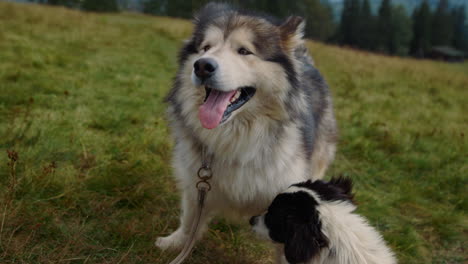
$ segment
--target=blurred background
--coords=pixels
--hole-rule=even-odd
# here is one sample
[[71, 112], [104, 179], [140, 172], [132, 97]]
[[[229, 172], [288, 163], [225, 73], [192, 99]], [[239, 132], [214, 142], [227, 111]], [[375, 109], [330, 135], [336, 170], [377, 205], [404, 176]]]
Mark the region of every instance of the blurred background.
[[[468, 41], [467, 0], [296, 0], [291, 2], [280, 0], [232, 0], [227, 2], [235, 6], [256, 10], [282, 18], [292, 14], [298, 14], [307, 19], [306, 36], [312, 39], [392, 55], [422, 57], [455, 61], [462, 61], [468, 51]], [[163, 16], [168, 16], [184, 18], [191, 18], [194, 11], [206, 4], [209, 0], [103, 0], [99, 1], [91, 0], [29, 0], [30, 2], [64, 6], [91, 11], [106, 12], [131, 11]], [[27, 0], [21, 0], [18, 2], [27, 2]]]

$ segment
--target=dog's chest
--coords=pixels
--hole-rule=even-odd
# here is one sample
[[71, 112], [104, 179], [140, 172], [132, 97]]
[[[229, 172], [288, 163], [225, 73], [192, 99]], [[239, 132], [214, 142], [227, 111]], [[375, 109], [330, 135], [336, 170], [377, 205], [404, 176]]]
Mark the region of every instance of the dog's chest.
[[269, 157], [259, 158], [243, 165], [226, 163], [214, 163], [213, 168], [215, 175], [213, 179], [213, 189], [215, 194], [219, 199], [219, 203], [225, 203], [236, 209], [247, 212], [260, 212], [266, 209], [276, 195], [294, 183], [302, 181], [307, 178], [306, 168], [304, 160], [298, 159], [291, 159], [291, 157], [278, 157], [274, 158], [273, 155]]
[[[303, 181], [311, 177], [309, 161], [305, 158], [301, 151], [300, 136], [296, 128], [286, 128], [281, 140], [273, 141], [268, 133], [259, 133], [264, 136], [250, 137], [243, 137], [238, 140], [229, 139], [237, 144], [228, 144], [224, 141], [209, 141], [217, 138], [204, 138], [204, 144], [213, 156], [211, 163], [213, 177], [210, 181], [212, 189], [209, 195], [217, 208], [225, 208], [247, 213], [259, 213], [267, 207], [278, 193], [284, 190], [292, 184]], [[197, 179], [194, 175], [202, 163], [203, 155], [189, 137], [180, 136], [175, 148], [174, 168], [176, 169], [176, 174], [180, 181], [182, 189], [191, 188]]]

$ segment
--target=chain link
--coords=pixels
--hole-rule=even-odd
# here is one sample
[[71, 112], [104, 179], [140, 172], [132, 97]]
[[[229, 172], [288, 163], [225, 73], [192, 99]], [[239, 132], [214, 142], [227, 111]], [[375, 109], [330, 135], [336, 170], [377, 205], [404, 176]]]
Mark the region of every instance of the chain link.
[[197, 173], [197, 175], [200, 180], [197, 182], [196, 187], [199, 191], [209, 191], [211, 190], [211, 186], [209, 182], [210, 179], [212, 178], [213, 174], [212, 170], [210, 166], [212, 156], [208, 157], [205, 147], [202, 147], [202, 165], [199, 169]]

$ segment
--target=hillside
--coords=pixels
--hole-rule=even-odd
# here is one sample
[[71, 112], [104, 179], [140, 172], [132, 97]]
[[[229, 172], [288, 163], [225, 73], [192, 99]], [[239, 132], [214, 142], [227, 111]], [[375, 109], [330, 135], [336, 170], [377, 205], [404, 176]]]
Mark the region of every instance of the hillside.
[[[168, 233], [177, 227], [179, 198], [170, 166], [172, 144], [164, 116], [165, 106], [163, 100], [176, 70], [176, 56], [183, 39], [190, 35], [191, 27], [188, 21], [131, 14], [88, 14], [59, 8], [0, 2], [0, 263], [167, 263], [176, 254], [158, 251], [153, 245], [157, 236]], [[316, 63], [331, 87], [340, 131], [340, 142], [336, 160], [327, 176], [346, 175], [354, 179], [359, 212], [380, 230], [402, 263], [466, 263], [467, 205], [466, 199], [468, 138], [466, 132], [468, 105], [468, 64], [453, 64], [388, 57], [310, 42], [309, 46]], [[255, 239], [246, 223], [229, 223], [218, 217], [211, 225], [209, 234], [197, 246], [189, 263], [271, 264], [272, 255], [268, 245]]]
[[[405, 7], [409, 15], [411, 15], [414, 9], [421, 5], [424, 0], [392, 0], [392, 5], [401, 5]], [[333, 9], [336, 19], [339, 20], [343, 9], [344, 1], [346, 0], [324, 0], [328, 2]], [[466, 10], [466, 14], [468, 18], [468, 4], [466, 0], [450, 0], [449, 3], [450, 7], [457, 7], [465, 4]], [[378, 9], [381, 4], [382, 0], [370, 0], [370, 2], [373, 12], [377, 13]], [[434, 10], [436, 9], [439, 2], [439, 0], [429, 0], [428, 2], [430, 7]]]

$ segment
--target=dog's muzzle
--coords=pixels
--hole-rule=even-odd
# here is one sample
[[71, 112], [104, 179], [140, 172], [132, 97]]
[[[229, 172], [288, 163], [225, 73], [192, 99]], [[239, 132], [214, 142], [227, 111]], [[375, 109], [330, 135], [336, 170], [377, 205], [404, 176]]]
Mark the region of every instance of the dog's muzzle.
[[204, 82], [215, 74], [218, 67], [218, 63], [213, 59], [209, 58], [201, 58], [194, 63], [194, 72], [197, 77], [204, 83]]

